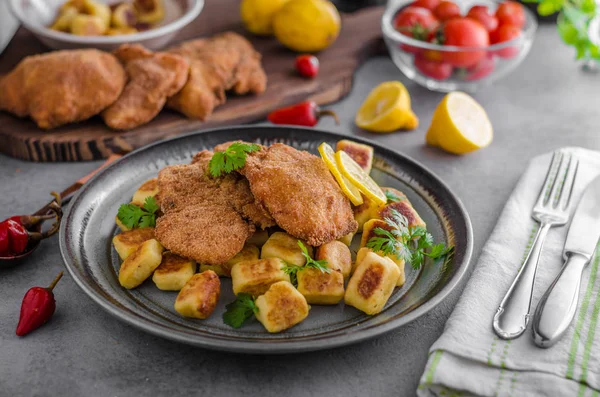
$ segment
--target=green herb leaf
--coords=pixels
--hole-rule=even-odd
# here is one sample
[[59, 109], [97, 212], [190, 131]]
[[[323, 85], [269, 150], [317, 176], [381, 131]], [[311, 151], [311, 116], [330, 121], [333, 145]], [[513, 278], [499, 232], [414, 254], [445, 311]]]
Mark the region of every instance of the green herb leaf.
[[305, 256], [306, 262], [305, 267], [317, 269], [324, 273], [330, 273], [332, 269], [328, 267], [328, 262], [325, 260], [314, 260], [309, 254], [307, 249], [300, 239], [297, 242], [302, 251], [304, 258]]
[[408, 222], [405, 216], [395, 210], [392, 210], [392, 217], [385, 218], [385, 222], [393, 229], [391, 231], [379, 227], [374, 229], [375, 236], [369, 239], [366, 246], [374, 251], [382, 254], [386, 256], [394, 256], [398, 259], [402, 259], [406, 262], [410, 263], [414, 269], [419, 269], [422, 265], [426, 257], [437, 259], [452, 252], [453, 247], [447, 247], [443, 244], [433, 245], [433, 236], [422, 226], [408, 226]]
[[226, 305], [226, 310], [223, 316], [224, 323], [235, 328], [239, 328], [255, 315], [259, 310], [255, 303], [254, 299], [250, 294], [244, 293], [240, 293], [237, 297], [235, 301]]
[[223, 174], [228, 174], [243, 167], [245, 163], [248, 152], [249, 153], [255, 152], [261, 149], [261, 146], [256, 144], [248, 144], [240, 142], [234, 142], [223, 152], [215, 152], [209, 163], [209, 172], [214, 177], [219, 177]]
[[404, 200], [405, 199], [401, 197], [396, 194], [392, 191], [386, 190], [384, 193], [387, 199], [387, 204], [398, 202], [400, 202]]
[[290, 276], [290, 281], [293, 285], [297, 287], [298, 283], [297, 278], [297, 273], [301, 268], [302, 270], [302, 266], [294, 265], [286, 263], [286, 264], [282, 269], [284, 272]]
[[129, 229], [147, 227], [155, 227], [156, 223], [156, 212], [160, 209], [153, 196], [147, 196], [142, 208], [133, 204], [122, 204], [119, 208], [117, 216], [120, 221]]

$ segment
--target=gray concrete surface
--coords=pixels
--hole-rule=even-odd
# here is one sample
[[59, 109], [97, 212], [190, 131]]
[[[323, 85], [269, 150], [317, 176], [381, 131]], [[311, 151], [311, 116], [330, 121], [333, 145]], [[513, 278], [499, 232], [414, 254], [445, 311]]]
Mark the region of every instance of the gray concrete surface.
[[[100, 309], [66, 275], [55, 291], [59, 306], [51, 323], [22, 340], [14, 335], [22, 295], [30, 286], [47, 284], [63, 267], [56, 239], [44, 243], [27, 264], [18, 269], [0, 272], [0, 396], [158, 396], [169, 395], [236, 396], [413, 396], [427, 359], [428, 349], [440, 334], [461, 291], [456, 291], [437, 308], [413, 323], [377, 339], [356, 345], [322, 352], [283, 356], [250, 356], [218, 353], [181, 345], [143, 333], [118, 321]], [[490, 147], [460, 158], [424, 146], [424, 136], [434, 109], [442, 96], [410, 83], [387, 58], [372, 59], [357, 72], [354, 88], [348, 98], [332, 106], [341, 115], [342, 125], [336, 126], [326, 119], [318, 127], [353, 135], [364, 136], [396, 149], [423, 163], [445, 180], [464, 202], [473, 222], [476, 259], [514, 185], [531, 157], [563, 146], [574, 145], [600, 150], [600, 75], [586, 74], [574, 63], [574, 52], [561, 44], [554, 27], [541, 27], [531, 52], [522, 65], [508, 77], [476, 94], [476, 99], [486, 108], [495, 130], [495, 139]], [[0, 155], [0, 219], [16, 213], [32, 212], [47, 201], [50, 189], [61, 190], [96, 167], [100, 163], [58, 164], [36, 164], [19, 161]], [[411, 93], [415, 110], [422, 122], [418, 130], [378, 136], [358, 130], [352, 123], [355, 112], [370, 89], [380, 82], [394, 79], [405, 82]]]

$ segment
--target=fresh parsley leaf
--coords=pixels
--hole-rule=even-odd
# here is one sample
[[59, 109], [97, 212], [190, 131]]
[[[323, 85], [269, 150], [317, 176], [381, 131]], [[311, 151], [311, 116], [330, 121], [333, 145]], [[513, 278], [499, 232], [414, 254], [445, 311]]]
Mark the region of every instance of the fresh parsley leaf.
[[243, 167], [245, 163], [248, 152], [249, 153], [255, 152], [261, 149], [261, 146], [256, 144], [248, 144], [240, 142], [234, 142], [223, 152], [215, 152], [209, 163], [209, 172], [214, 177], [219, 177], [223, 174], [228, 174]]
[[312, 268], [320, 270], [323, 273], [331, 273], [332, 269], [328, 267], [328, 262], [325, 260], [314, 260], [310, 255], [307, 248], [302, 242], [303, 241], [298, 240], [298, 244], [302, 251], [302, 253], [306, 260], [305, 266], [300, 266], [286, 263], [286, 264], [282, 269], [285, 273], [289, 275], [291, 283], [296, 287], [298, 283], [297, 278], [297, 272], [304, 268]]
[[378, 227], [373, 230], [375, 236], [369, 239], [366, 246], [376, 252], [381, 253], [386, 256], [393, 256], [411, 264], [414, 269], [419, 269], [422, 265], [426, 257], [434, 259], [449, 255], [453, 252], [453, 247], [447, 247], [441, 243], [434, 246], [432, 235], [422, 226], [409, 226], [406, 217], [397, 211], [393, 209], [391, 217], [386, 217], [385, 222], [392, 229], [390, 230]]
[[145, 200], [143, 207], [132, 204], [122, 204], [119, 208], [117, 217], [128, 229], [148, 227], [155, 227], [156, 223], [156, 212], [160, 209], [153, 196], [148, 196]]
[[398, 202], [400, 202], [404, 200], [405, 199], [401, 197], [396, 194], [392, 191], [386, 190], [384, 193], [387, 199], [387, 204]]
[[226, 305], [226, 310], [223, 316], [224, 323], [233, 327], [234, 328], [239, 328], [243, 325], [257, 313], [259, 309], [256, 305], [252, 296], [246, 293], [241, 293], [237, 296], [236, 300]]

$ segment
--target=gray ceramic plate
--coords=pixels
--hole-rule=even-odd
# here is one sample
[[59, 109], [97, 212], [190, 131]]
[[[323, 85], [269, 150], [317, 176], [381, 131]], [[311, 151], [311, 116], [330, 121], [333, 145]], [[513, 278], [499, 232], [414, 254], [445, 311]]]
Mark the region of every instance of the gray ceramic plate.
[[401, 288], [396, 290], [381, 313], [371, 317], [343, 304], [335, 306], [313, 306], [309, 316], [304, 322], [280, 334], [269, 334], [255, 321], [240, 329], [233, 329], [223, 323], [221, 318], [225, 305], [234, 299], [229, 279], [223, 279], [221, 296], [218, 307], [208, 320], [184, 319], [174, 311], [173, 306], [177, 293], [159, 291], [150, 280], [131, 292], [120, 287], [117, 276], [120, 261], [110, 241], [117, 230], [114, 221], [119, 205], [130, 201], [133, 193], [142, 182], [155, 176], [160, 169], [170, 164], [187, 163], [196, 152], [226, 141], [240, 139], [266, 144], [280, 142], [317, 154], [317, 146], [324, 140], [333, 146], [337, 141], [348, 137], [318, 130], [283, 127], [236, 127], [191, 134], [153, 144], [124, 157], [101, 172], [82, 188], [64, 217], [60, 233], [60, 249], [68, 270], [78, 285], [104, 309], [118, 318], [145, 331], [170, 339], [212, 349], [251, 353], [281, 353], [324, 349], [353, 343], [377, 336], [408, 323], [430, 310], [444, 299], [466, 273], [472, 250], [472, 229], [467, 213], [459, 200], [444, 183], [421, 165], [394, 151], [356, 137], [351, 139], [375, 146], [375, 158], [372, 176], [380, 185], [393, 187], [405, 192], [427, 225], [435, 240], [455, 246], [455, 255], [449, 263], [429, 263], [419, 272], [407, 266], [407, 283]]

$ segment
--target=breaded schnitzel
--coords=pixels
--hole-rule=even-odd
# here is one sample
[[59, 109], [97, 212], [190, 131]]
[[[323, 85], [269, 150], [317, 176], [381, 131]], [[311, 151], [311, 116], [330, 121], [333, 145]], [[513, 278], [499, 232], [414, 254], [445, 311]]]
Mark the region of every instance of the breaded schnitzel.
[[232, 89], [236, 94], [260, 93], [265, 91], [267, 78], [261, 64], [261, 56], [254, 48], [250, 42], [240, 35], [232, 32], [226, 32], [208, 39], [199, 39], [187, 41], [167, 51], [184, 57], [190, 62], [190, 71], [188, 81], [180, 92], [168, 100], [168, 106], [184, 114], [189, 118], [206, 119], [213, 111], [216, 106], [224, 103], [226, 99], [225, 92]]
[[135, 128], [152, 120], [162, 109], [168, 97], [175, 95], [187, 81], [189, 65], [183, 57], [163, 52], [154, 53], [137, 44], [124, 44], [114, 51], [114, 54], [125, 66], [129, 79], [120, 97], [110, 106], [101, 113], [105, 122], [110, 128], [123, 130]]
[[[249, 180], [250, 189], [256, 200], [264, 206], [280, 227], [293, 236], [305, 240], [312, 246], [318, 246], [337, 239], [357, 230], [358, 225], [354, 218], [350, 203], [324, 163], [321, 159], [305, 151], [300, 151], [281, 143], [276, 143], [269, 147], [248, 155], [245, 165], [239, 172]], [[220, 145], [214, 150], [224, 150], [226, 146]]]
[[117, 100], [122, 91], [126, 81], [125, 71], [115, 56], [95, 49], [58, 51], [26, 57], [8, 74], [0, 78], [0, 110], [6, 110], [20, 117], [30, 116], [37, 124], [39, 128], [48, 129], [69, 123], [85, 120], [97, 114]]
[[157, 219], [155, 233], [157, 238], [166, 248], [179, 255], [196, 260], [200, 263], [216, 265], [224, 263], [241, 251], [247, 239], [251, 237], [257, 227], [266, 228], [275, 224], [273, 220], [255, 200], [250, 191], [248, 181], [236, 174], [230, 174], [220, 178], [210, 178], [208, 171], [208, 164], [213, 153], [209, 151], [202, 151], [195, 156], [193, 164], [169, 166], [160, 171], [158, 177], [159, 192], [158, 197], [163, 215]]

